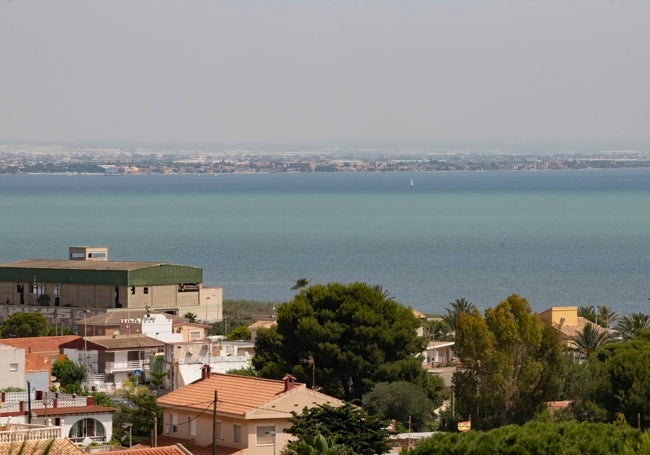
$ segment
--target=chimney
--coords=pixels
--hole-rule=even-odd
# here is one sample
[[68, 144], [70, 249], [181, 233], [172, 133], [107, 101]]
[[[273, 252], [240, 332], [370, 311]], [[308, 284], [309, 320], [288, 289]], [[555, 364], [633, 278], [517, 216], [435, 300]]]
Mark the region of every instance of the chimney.
[[203, 380], [207, 379], [211, 377], [211, 367], [208, 365], [203, 365], [201, 368], [202, 371], [201, 378]]
[[283, 378], [284, 384], [284, 391], [286, 392], [292, 390], [295, 385], [295, 380], [296, 378], [290, 374], [286, 374]]

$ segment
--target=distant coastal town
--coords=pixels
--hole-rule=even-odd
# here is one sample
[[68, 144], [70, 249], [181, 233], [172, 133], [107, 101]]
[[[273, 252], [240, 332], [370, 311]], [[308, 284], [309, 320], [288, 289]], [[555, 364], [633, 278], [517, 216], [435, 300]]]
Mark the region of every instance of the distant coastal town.
[[0, 145], [0, 174], [56, 174], [85, 173], [114, 175], [135, 174], [201, 174], [246, 173], [321, 172], [419, 172], [452, 171], [529, 170], [552, 170], [650, 167], [650, 150], [605, 150], [549, 152], [541, 150], [520, 152], [516, 150], [448, 148], [350, 147], [259, 147], [144, 147], [140, 146], [118, 147], [70, 145]]

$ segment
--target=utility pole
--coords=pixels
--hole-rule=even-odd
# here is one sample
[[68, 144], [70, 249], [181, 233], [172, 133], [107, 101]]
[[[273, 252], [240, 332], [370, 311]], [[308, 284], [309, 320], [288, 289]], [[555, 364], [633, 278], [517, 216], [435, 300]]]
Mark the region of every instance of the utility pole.
[[155, 411], [153, 413], [153, 447], [157, 447], [157, 415]]
[[212, 455], [216, 455], [216, 438], [217, 416], [217, 403], [218, 393], [216, 389], [215, 388], [214, 394], [213, 417], [212, 440]]

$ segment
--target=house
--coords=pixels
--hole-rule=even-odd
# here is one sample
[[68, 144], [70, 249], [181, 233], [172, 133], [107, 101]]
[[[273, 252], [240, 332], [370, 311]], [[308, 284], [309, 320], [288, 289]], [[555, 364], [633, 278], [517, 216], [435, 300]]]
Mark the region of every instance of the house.
[[[28, 381], [36, 390], [46, 390], [50, 388], [52, 384], [51, 377], [51, 371], [52, 365], [57, 359], [60, 353], [60, 348], [61, 344], [80, 338], [76, 335], [68, 335], [66, 336], [30, 337], [20, 338], [12, 338], [0, 339], [0, 346], [8, 346], [23, 350], [24, 354], [23, 362], [24, 366], [24, 376], [14, 387], [24, 388]], [[0, 371], [3, 371], [2, 364], [9, 359], [6, 355], [0, 354]], [[9, 379], [9, 375], [4, 376], [0, 374], [0, 388], [5, 388], [1, 385], [3, 381]]]
[[312, 389], [307, 388], [305, 384], [295, 382], [294, 376], [288, 375], [282, 380], [272, 380], [246, 376], [222, 374], [210, 374], [207, 365], [203, 370], [202, 379], [158, 398], [157, 403], [163, 410], [164, 436], [175, 438], [192, 446], [203, 447], [211, 446], [215, 440], [220, 450], [229, 449], [236, 450], [243, 455], [270, 455], [281, 452], [291, 436], [282, 431], [290, 426], [288, 420], [294, 412], [301, 413], [303, 409], [325, 404], [337, 407], [343, 405], [342, 401]]
[[0, 424], [0, 454], [21, 454], [39, 455], [48, 453], [52, 455], [80, 455], [85, 453], [70, 440], [63, 437], [61, 427], [32, 424], [16, 423], [12, 423], [8, 418], [9, 421]]
[[69, 342], [61, 344], [60, 351], [73, 361], [86, 365], [89, 370], [89, 383], [92, 390], [101, 391], [112, 393], [116, 388], [120, 388], [123, 382], [131, 375], [139, 376], [141, 382], [148, 378], [152, 363], [158, 362], [159, 371], [163, 371], [162, 358], [165, 342], [156, 338], [141, 334], [135, 335], [119, 335], [78, 338]]
[[192, 323], [183, 317], [165, 313], [157, 313], [146, 308], [141, 309], [109, 309], [104, 313], [82, 318], [77, 321], [78, 333], [83, 336], [117, 335], [122, 334], [127, 335], [140, 334], [171, 333], [180, 334], [179, 340], [187, 342], [193, 339], [203, 339], [209, 326], [204, 324]]
[[585, 326], [588, 324], [592, 325], [598, 333], [608, 333], [608, 330], [598, 326], [586, 318], [578, 316], [578, 307], [574, 306], [569, 306], [565, 307], [552, 307], [539, 314], [540, 320], [547, 325], [553, 328], [559, 332], [563, 343], [571, 349], [575, 349], [575, 345], [573, 338], [583, 331]]
[[[84, 397], [59, 393], [32, 390], [28, 392], [5, 392], [1, 393], [0, 423], [5, 419], [7, 423], [37, 425], [35, 429], [42, 429], [39, 437], [50, 439], [65, 437], [78, 444], [88, 445], [92, 442], [99, 443], [108, 442], [112, 437], [112, 418], [115, 408], [96, 405], [92, 396]], [[23, 427], [14, 429], [23, 431]]]
[[202, 268], [158, 262], [130, 261], [108, 261], [108, 247], [98, 246], [71, 246], [68, 252], [68, 259], [30, 259], [0, 265], [0, 302], [7, 302], [1, 308], [0, 317], [8, 317], [12, 312], [23, 311], [27, 308], [43, 313], [53, 326], [58, 321], [72, 321], [78, 319], [78, 314], [71, 314], [71, 309], [82, 309], [93, 314], [103, 312], [111, 308], [145, 309], [178, 315], [190, 312], [207, 321], [220, 321], [223, 315], [222, 288], [202, 286]]
[[269, 319], [267, 320], [259, 320], [255, 322], [248, 326], [248, 328], [251, 334], [251, 341], [255, 343], [259, 329], [269, 329], [277, 325], [277, 321], [274, 319]]
[[453, 356], [453, 348], [455, 344], [453, 341], [430, 341], [422, 354], [423, 360], [423, 365], [426, 369], [435, 368], [439, 366], [444, 366], [452, 362]]
[[201, 378], [203, 365], [210, 365], [212, 373], [226, 373], [232, 370], [246, 369], [250, 367], [254, 353], [254, 343], [250, 341], [233, 341], [225, 340], [223, 336], [210, 336], [200, 340], [195, 340], [190, 342], [167, 344], [165, 348], [165, 364], [171, 367], [166, 378], [174, 382], [169, 384], [171, 389], [173, 389], [187, 385]]
[[15, 388], [24, 388], [26, 383], [25, 360], [25, 351], [24, 349], [11, 346], [0, 345], [0, 375], [0, 389]]

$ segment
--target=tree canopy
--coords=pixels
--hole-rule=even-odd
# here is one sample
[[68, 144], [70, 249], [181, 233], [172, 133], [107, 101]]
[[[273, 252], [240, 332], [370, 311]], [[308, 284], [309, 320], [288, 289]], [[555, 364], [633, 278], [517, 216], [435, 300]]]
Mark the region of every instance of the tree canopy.
[[364, 395], [362, 403], [365, 410], [372, 415], [376, 415], [384, 420], [395, 420], [401, 430], [405, 430], [410, 428], [414, 431], [430, 431], [434, 418], [434, 404], [421, 387], [405, 381], [399, 381], [390, 383], [378, 383], [371, 392]]
[[27, 337], [48, 336], [48, 323], [46, 317], [39, 313], [28, 313], [18, 312], [20, 313], [15, 313], [2, 323], [1, 329], [3, 338], [8, 338], [13, 337], [20, 338]]
[[596, 374], [597, 380], [592, 383], [593, 388], [586, 398], [596, 404], [607, 412], [607, 420], [613, 421], [618, 413], [622, 413], [630, 424], [636, 425], [639, 417], [644, 428], [650, 427], [650, 376], [647, 369], [650, 364], [650, 331], [640, 331], [638, 335], [622, 343], [609, 343], [597, 351], [591, 356], [592, 372]]
[[157, 431], [160, 432], [163, 426], [162, 409], [156, 405], [156, 397], [148, 387], [144, 386], [138, 386], [134, 375], [124, 382], [123, 387], [120, 391], [121, 398], [117, 403], [119, 407], [118, 413], [115, 415], [113, 428], [115, 437], [119, 439], [129, 433], [121, 425], [128, 423], [132, 424], [131, 430], [134, 443], [146, 441], [150, 440], [154, 423], [154, 416], [157, 420]]
[[650, 454], [650, 447], [648, 435], [632, 428], [605, 424], [566, 422], [548, 423], [534, 421], [522, 426], [510, 425], [486, 432], [450, 433], [436, 433], [431, 437], [423, 440], [409, 453], [413, 455], [446, 454], [451, 455], [506, 454], [543, 454], [564, 455], [585, 454], [596, 455], [619, 454]]
[[[314, 285], [301, 290], [292, 301], [279, 306], [277, 313], [277, 327], [259, 332], [256, 342], [256, 354], [252, 363], [261, 376], [280, 378], [288, 371], [301, 381], [310, 384], [315, 376], [315, 384], [328, 394], [350, 400], [359, 399], [372, 388], [375, 382], [401, 380], [405, 374], [427, 375], [415, 356], [423, 351], [425, 341], [417, 336], [416, 332], [419, 322], [410, 309], [392, 300], [380, 287], [359, 283], [346, 284], [333, 283], [326, 285]], [[415, 363], [420, 366], [416, 371], [409, 367], [403, 374], [400, 369], [391, 367], [403, 364], [409, 366]], [[388, 374], [396, 377], [385, 379]]]
[[463, 368], [459, 368], [453, 379], [458, 411], [465, 418], [472, 416], [473, 422], [481, 428], [489, 428], [510, 423], [523, 423], [532, 417], [542, 403], [556, 399], [561, 390], [562, 373], [565, 367], [565, 356], [558, 334], [554, 329], [544, 326], [537, 315], [533, 314], [526, 299], [514, 294], [494, 308], [487, 308], [484, 319], [476, 308], [471, 314], [465, 313], [460, 314], [457, 321], [456, 349]]
[[311, 408], [304, 408], [301, 415], [293, 412], [293, 416], [289, 419], [291, 426], [284, 431], [294, 436], [296, 440], [290, 442], [287, 447], [289, 453], [305, 453], [298, 449], [306, 442], [308, 444], [320, 435], [330, 442], [330, 446], [334, 444], [349, 449], [353, 453], [359, 455], [370, 455], [386, 453], [389, 449], [388, 444], [389, 434], [384, 423], [379, 418], [370, 416], [363, 409], [347, 404], [340, 407], [334, 407], [327, 405], [323, 405]]
[[65, 360], [57, 361], [52, 364], [52, 374], [60, 384], [60, 390], [65, 393], [72, 393], [81, 394], [85, 388], [85, 382], [87, 375], [85, 368], [69, 359], [66, 358]]

